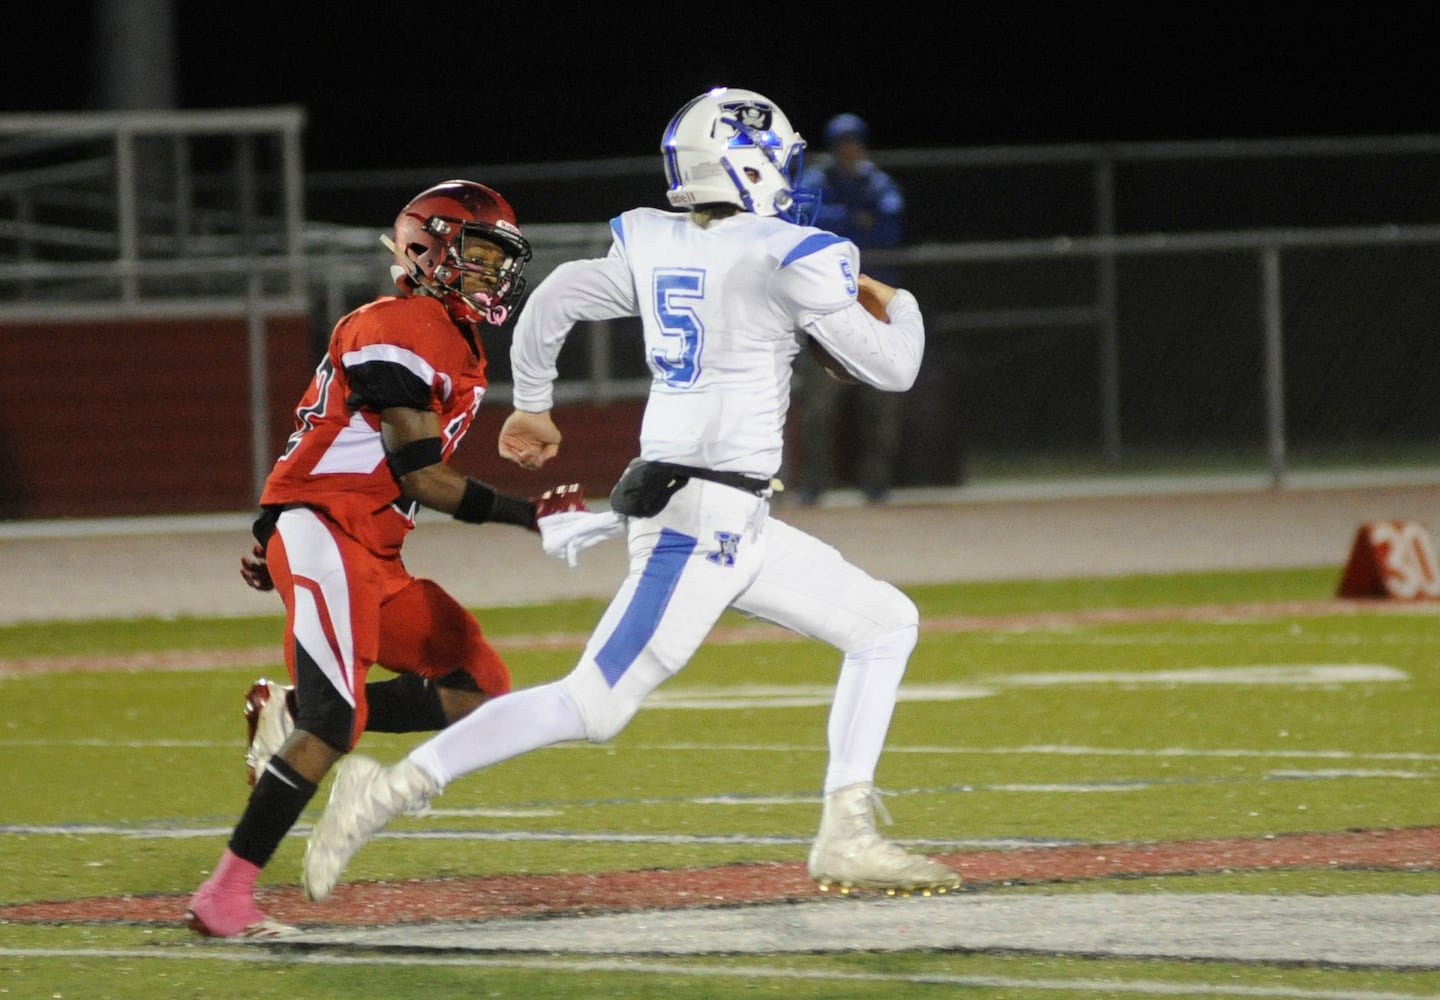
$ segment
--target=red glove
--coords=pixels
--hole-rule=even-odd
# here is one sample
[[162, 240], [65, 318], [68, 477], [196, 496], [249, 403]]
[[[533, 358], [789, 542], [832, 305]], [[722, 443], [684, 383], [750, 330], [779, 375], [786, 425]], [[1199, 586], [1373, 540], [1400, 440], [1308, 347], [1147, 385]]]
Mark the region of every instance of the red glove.
[[536, 531], [539, 519], [556, 514], [580, 511], [586, 511], [584, 491], [580, 484], [574, 483], [554, 487], [546, 491], [537, 498], [532, 499], [535, 509]]
[[257, 543], [252, 550], [253, 558], [241, 558], [241, 575], [247, 585], [259, 591], [269, 591], [274, 589], [274, 584], [269, 571], [265, 556], [265, 549]]

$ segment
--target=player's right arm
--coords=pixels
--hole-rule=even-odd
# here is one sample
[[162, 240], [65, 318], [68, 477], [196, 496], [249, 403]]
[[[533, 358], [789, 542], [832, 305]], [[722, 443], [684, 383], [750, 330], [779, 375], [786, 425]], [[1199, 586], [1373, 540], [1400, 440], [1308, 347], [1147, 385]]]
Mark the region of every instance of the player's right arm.
[[[405, 497], [431, 509], [454, 515], [463, 496], [466, 479], [442, 460], [436, 447], [441, 441], [441, 428], [438, 415], [432, 411], [391, 405], [380, 412], [381, 433], [388, 462]], [[414, 456], [407, 460], [401, 456]]]
[[535, 528], [536, 510], [534, 502], [498, 492], [491, 487], [458, 472], [443, 460], [440, 420], [436, 412], [403, 406], [389, 406], [380, 412], [381, 432], [388, 464], [405, 498], [432, 509], [471, 523], [500, 522]]
[[567, 337], [577, 322], [605, 320], [637, 315], [638, 308], [634, 284], [627, 262], [617, 247], [608, 257], [565, 262], [555, 269], [531, 291], [515, 325], [510, 354], [514, 392], [513, 399], [515, 409], [538, 414], [553, 407], [553, 384], [558, 374], [556, 362]]
[[537, 469], [558, 454], [562, 436], [551, 418], [554, 383], [558, 375], [556, 363], [563, 344], [576, 323], [636, 316], [638, 308], [633, 279], [619, 238], [607, 257], [566, 262], [557, 267], [532, 291], [516, 323], [510, 352], [514, 410], [503, 426], [499, 438], [499, 455], [528, 469]]

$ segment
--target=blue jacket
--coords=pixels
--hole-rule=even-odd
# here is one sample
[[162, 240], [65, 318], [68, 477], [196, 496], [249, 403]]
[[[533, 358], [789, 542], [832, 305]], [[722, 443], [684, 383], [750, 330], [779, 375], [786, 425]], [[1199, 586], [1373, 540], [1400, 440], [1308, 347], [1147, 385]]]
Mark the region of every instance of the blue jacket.
[[[899, 246], [904, 238], [903, 219], [905, 206], [902, 189], [888, 174], [867, 160], [861, 163], [856, 174], [844, 174], [833, 161], [817, 165], [806, 171], [800, 186], [818, 190], [821, 194], [820, 208], [813, 224], [850, 240], [861, 250]], [[858, 217], [867, 213], [873, 221], [867, 228]]]

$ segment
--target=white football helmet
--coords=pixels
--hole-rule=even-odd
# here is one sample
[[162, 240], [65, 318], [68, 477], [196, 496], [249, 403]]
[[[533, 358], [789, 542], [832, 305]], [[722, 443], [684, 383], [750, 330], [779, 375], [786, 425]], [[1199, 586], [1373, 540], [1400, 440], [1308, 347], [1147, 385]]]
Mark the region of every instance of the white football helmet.
[[803, 165], [805, 142], [778, 106], [755, 91], [718, 87], [689, 101], [671, 120], [664, 133], [662, 150], [669, 189], [668, 202], [679, 209], [714, 203], [734, 204], [756, 215], [777, 217], [805, 225], [817, 206], [817, 193], [797, 188]]

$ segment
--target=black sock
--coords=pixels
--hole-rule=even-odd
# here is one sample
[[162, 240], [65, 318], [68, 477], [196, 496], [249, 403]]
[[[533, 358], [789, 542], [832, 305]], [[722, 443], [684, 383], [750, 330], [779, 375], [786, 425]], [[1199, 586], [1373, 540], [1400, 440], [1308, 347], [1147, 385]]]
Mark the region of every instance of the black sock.
[[232, 835], [229, 846], [234, 854], [263, 868], [274, 854], [282, 840], [294, 825], [317, 790], [317, 785], [300, 776], [287, 762], [277, 756], [271, 758], [266, 768], [258, 778], [245, 810]]
[[401, 674], [393, 679], [368, 683], [365, 688], [368, 711], [366, 731], [400, 733], [437, 731], [444, 728], [447, 723], [437, 686], [418, 676], [410, 674]]

